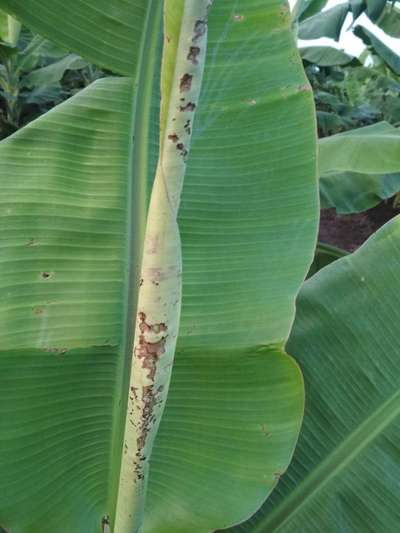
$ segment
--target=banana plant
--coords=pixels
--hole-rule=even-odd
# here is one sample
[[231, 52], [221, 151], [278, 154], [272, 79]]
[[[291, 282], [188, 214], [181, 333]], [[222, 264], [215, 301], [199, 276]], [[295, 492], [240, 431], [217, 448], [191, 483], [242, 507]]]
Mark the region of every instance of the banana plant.
[[318, 218], [315, 122], [311, 93], [295, 45], [288, 6], [282, 1], [151, 0], [0, 0], [0, 8], [43, 36], [117, 75], [97, 82], [0, 143], [2, 198], [0, 339], [1, 411], [0, 434], [0, 526], [6, 531], [23, 533], [168, 532], [205, 532], [239, 523], [256, 511], [271, 492], [290, 462], [301, 424], [304, 399], [303, 381], [298, 367], [284, 350], [294, 316], [295, 298], [312, 260]]
[[400, 217], [397, 216], [377, 232], [358, 250], [324, 268], [304, 283], [297, 302], [298, 310], [288, 346], [303, 368], [307, 393], [307, 403], [303, 427], [293, 461], [279, 487], [257, 515], [248, 522], [230, 530], [236, 533], [292, 532], [296, 530], [307, 533], [318, 531], [333, 533], [341, 531], [395, 532], [398, 528], [400, 513], [399, 465], [400, 395], [398, 323], [400, 318], [399, 276], [400, 246]]

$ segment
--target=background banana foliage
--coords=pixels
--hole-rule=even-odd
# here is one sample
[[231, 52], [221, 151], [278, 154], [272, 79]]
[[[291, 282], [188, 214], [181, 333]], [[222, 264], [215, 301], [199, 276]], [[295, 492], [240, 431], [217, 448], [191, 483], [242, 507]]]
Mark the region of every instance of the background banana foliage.
[[[0, 467], [1, 480], [0, 526], [15, 533], [86, 533], [112, 529], [115, 518], [127, 406], [132, 335], [135, 323], [141, 259], [148, 204], [158, 159], [160, 98], [168, 105], [169, 91], [160, 92], [161, 54], [166, 42], [176, 46], [183, 9], [192, 3], [188, 0], [92, 0], [0, 0], [0, 7], [46, 39], [118, 75], [97, 82], [0, 143], [2, 229], [0, 239], [0, 374], [1, 378]], [[190, 123], [192, 138], [179, 217], [183, 256], [183, 294], [181, 322], [169, 396], [151, 457], [143, 531], [148, 532], [206, 532], [244, 521], [260, 507], [288, 466], [300, 428], [304, 398], [302, 377], [296, 363], [283, 351], [294, 317], [294, 301], [312, 260], [317, 222], [316, 142], [312, 98], [295, 45], [288, 6], [282, 1], [239, 0], [213, 3], [209, 16], [209, 33], [205, 72], [194, 123]], [[173, 79], [174, 58], [164, 65], [164, 76]]]
[[231, 530], [237, 532], [291, 532], [296, 530], [308, 533], [319, 531], [334, 533], [345, 531], [356, 532], [397, 532], [400, 516], [399, 460], [400, 398], [398, 323], [400, 311], [399, 284], [400, 240], [400, 217], [396, 217], [376, 233], [357, 251], [322, 269], [304, 284], [299, 295], [296, 319], [287, 347], [300, 363], [304, 374], [307, 396], [304, 423], [293, 461], [278, 487], [258, 514], [248, 522]]

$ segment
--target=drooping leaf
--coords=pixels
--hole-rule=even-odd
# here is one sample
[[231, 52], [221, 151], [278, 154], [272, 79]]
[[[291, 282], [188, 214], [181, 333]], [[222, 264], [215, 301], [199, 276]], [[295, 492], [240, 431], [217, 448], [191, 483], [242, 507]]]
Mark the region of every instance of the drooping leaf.
[[346, 3], [341, 3], [325, 11], [320, 12], [300, 23], [298, 33], [298, 37], [305, 40], [310, 39], [316, 39], [324, 37], [333, 39], [337, 41], [339, 40], [343, 25], [349, 10], [349, 5]]
[[353, 130], [319, 140], [319, 167], [321, 175], [334, 171], [345, 171], [350, 170], [359, 172], [372, 173], [381, 172], [383, 168], [385, 172], [395, 172], [399, 170], [399, 157], [400, 129], [393, 126], [386, 122], [382, 122]]
[[392, 3], [391, 5], [387, 5], [380, 18], [376, 23], [385, 33], [395, 38], [400, 38], [400, 8]]
[[[400, 318], [400, 281], [398, 265], [400, 261], [400, 217], [396, 217], [376, 233], [356, 252], [323, 269], [304, 284], [297, 303], [298, 309], [296, 320], [288, 345], [303, 369], [308, 399], [303, 428], [293, 462], [274, 493], [257, 517], [236, 531], [291, 533], [296, 530], [306, 533], [347, 531], [396, 532], [400, 518], [400, 465], [398, 460], [400, 433], [400, 391], [398, 325]], [[385, 512], [382, 512], [381, 502], [385, 502]]]
[[387, 0], [366, 0], [366, 7], [367, 5], [366, 11], [368, 15], [368, 16], [374, 23], [380, 17], [383, 11], [387, 5]]
[[347, 214], [363, 212], [379, 204], [382, 200], [386, 200], [400, 191], [400, 172], [389, 174], [371, 174], [352, 172], [345, 172], [338, 174], [328, 174], [321, 176], [320, 183], [320, 188], [321, 208], [335, 207], [338, 214]]
[[321, 11], [325, 7], [329, 0], [298, 0], [293, 11], [299, 14], [298, 15], [297, 18], [302, 21], [308, 18]]
[[[198, 106], [180, 214], [183, 249], [183, 312], [169, 399], [151, 459], [145, 532], [191, 531], [201, 533], [243, 520], [260, 506], [289, 462], [298, 433], [303, 407], [303, 389], [299, 368], [282, 350], [293, 320], [295, 296], [312, 258], [317, 215], [312, 95], [303, 75], [290, 28], [290, 13], [280, 0], [265, 4], [255, 0], [243, 0], [232, 5], [216, 2], [211, 11], [205, 78]], [[13, 416], [1, 417], [1, 479], [8, 491], [0, 508], [0, 525], [26, 533], [94, 532], [114, 518], [128, 387], [131, 327], [141, 246], [150, 186], [154, 175], [158, 143], [157, 136], [160, 2], [141, 3], [146, 16], [136, 18], [134, 42], [142, 45], [118, 56], [115, 70], [124, 72], [128, 61], [134, 79], [103, 80], [9, 138], [0, 148], [4, 193], [1, 198], [6, 220], [0, 278], [7, 293], [2, 305], [0, 375], [9, 377], [8, 387], [0, 387], [3, 410]], [[24, 22], [49, 35], [63, 19], [69, 30], [58, 39], [64, 46], [106, 65], [104, 44], [94, 53], [93, 44], [112, 34], [113, 25], [106, 16], [99, 32], [92, 25], [93, 3], [70, 3], [56, 4], [7, 1], [19, 11]], [[71, 28], [74, 9], [82, 5], [75, 32]], [[169, 2], [172, 17], [180, 5]], [[281, 158], [283, 143], [291, 157]], [[78, 25], [82, 13], [89, 26]], [[35, 15], [43, 8], [43, 21]], [[106, 14], [115, 2], [107, 2]]]
[[394, 48], [387, 45], [378, 37], [373, 33], [367, 29], [361, 26], [357, 26], [354, 30], [355, 35], [362, 39], [367, 46], [371, 47], [376, 54], [381, 57], [384, 62], [392, 69], [395, 74], [400, 75], [400, 56]]
[[320, 187], [321, 207], [335, 207], [338, 212], [344, 214], [361, 212], [374, 206], [384, 199], [389, 198], [400, 190], [400, 130], [384, 122], [371, 125], [321, 139], [319, 143]]
[[355, 58], [349, 55], [343, 51], [329, 46], [303, 46], [299, 49], [302, 58], [307, 61], [315, 64], [321, 66], [327, 66], [346, 65], [352, 62]]
[[39, 87], [41, 88], [53, 85], [59, 83], [67, 70], [76, 70], [81, 69], [88, 65], [87, 61], [74, 54], [68, 54], [62, 59], [44, 67], [34, 70], [24, 77], [23, 83], [27, 88]]

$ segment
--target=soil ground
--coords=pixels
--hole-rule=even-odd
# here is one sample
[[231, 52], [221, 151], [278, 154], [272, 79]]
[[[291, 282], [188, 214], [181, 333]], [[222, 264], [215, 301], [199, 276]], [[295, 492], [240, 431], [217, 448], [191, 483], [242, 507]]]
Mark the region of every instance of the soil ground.
[[337, 215], [334, 208], [321, 210], [321, 216], [319, 236], [319, 241], [344, 249], [351, 252], [357, 249], [372, 234], [392, 218], [400, 213], [400, 209], [393, 208], [393, 199], [389, 199], [375, 207], [362, 213], [350, 215]]

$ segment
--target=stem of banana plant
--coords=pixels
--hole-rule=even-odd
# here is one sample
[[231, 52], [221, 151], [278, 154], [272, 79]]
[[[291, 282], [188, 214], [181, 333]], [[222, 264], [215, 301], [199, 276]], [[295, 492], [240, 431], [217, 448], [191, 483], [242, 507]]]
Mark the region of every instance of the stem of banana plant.
[[[128, 404], [114, 533], [136, 533], [142, 530], [145, 497], [152, 447], [165, 405], [170, 381], [179, 327], [182, 291], [181, 287], [182, 267], [181, 244], [177, 219], [186, 166], [189, 155], [194, 116], [197, 109], [204, 71], [207, 44], [208, 12], [213, 0], [185, 0], [180, 29], [178, 47], [167, 34], [164, 39], [163, 69], [174, 67], [174, 76], [162, 76], [162, 105], [160, 151], [159, 160], [151, 197], [146, 229], [138, 301]], [[171, 78], [171, 86], [164, 81]]]

